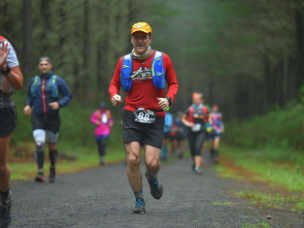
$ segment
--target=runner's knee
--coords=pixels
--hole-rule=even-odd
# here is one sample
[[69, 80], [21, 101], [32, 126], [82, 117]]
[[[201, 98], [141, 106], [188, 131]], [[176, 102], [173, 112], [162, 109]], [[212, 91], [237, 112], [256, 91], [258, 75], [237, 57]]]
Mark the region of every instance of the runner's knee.
[[44, 146], [44, 142], [40, 141], [37, 141], [35, 142], [36, 146], [36, 150], [43, 150]]
[[1, 163], [0, 166], [0, 174], [4, 173], [5, 172], [7, 168], [7, 164], [5, 163]]
[[128, 165], [133, 166], [131, 167], [139, 166], [140, 162], [140, 157], [138, 156], [133, 155], [135, 154], [129, 154], [128, 157]]
[[48, 144], [49, 149], [50, 151], [54, 151], [58, 148], [56, 148], [56, 144]]
[[41, 129], [37, 129], [33, 131], [33, 135], [35, 140], [36, 148], [36, 150], [43, 150], [45, 141], [45, 130]]
[[158, 169], [160, 164], [159, 161], [159, 159], [153, 159], [155, 160], [147, 161], [146, 160], [146, 164], [147, 168], [151, 170], [152, 169]]

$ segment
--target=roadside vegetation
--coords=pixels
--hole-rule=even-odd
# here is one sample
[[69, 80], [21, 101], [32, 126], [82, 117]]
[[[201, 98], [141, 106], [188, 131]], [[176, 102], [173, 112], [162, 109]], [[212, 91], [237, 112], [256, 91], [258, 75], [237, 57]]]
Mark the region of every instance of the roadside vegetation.
[[249, 199], [255, 204], [278, 208], [286, 207], [292, 211], [304, 211], [304, 144], [303, 140], [304, 136], [304, 115], [303, 117], [304, 107], [300, 95], [300, 101], [290, 102], [284, 110], [274, 106], [273, 110], [264, 115], [258, 116], [250, 120], [238, 121], [232, 121], [226, 124], [226, 131], [223, 138], [225, 143], [221, 145], [221, 149], [222, 161], [217, 168], [222, 177], [234, 178], [239, 180], [263, 183], [260, 187], [245, 189], [239, 192], [230, 192], [235, 196]]

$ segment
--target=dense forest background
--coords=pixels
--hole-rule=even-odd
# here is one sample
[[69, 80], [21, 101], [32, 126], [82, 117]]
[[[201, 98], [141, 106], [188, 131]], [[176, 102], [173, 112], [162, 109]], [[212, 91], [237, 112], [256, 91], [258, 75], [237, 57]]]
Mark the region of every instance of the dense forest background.
[[171, 57], [180, 85], [179, 92], [172, 110], [184, 109], [190, 102], [192, 91], [204, 92], [207, 104], [218, 103], [227, 120], [248, 118], [279, 107], [284, 107], [290, 100], [299, 99], [299, 90], [304, 83], [304, 2], [300, 0], [219, 0], [206, 1], [200, 0], [123, 0], [0, 0], [0, 34], [11, 41], [17, 52], [25, 79], [25, 88], [18, 93], [25, 93], [29, 80], [38, 73], [37, 61], [40, 56], [47, 55], [53, 60], [54, 72], [66, 80], [73, 93], [74, 98], [81, 103], [84, 109], [97, 104], [100, 99], [109, 102], [108, 87], [119, 57], [131, 51], [132, 47], [129, 39], [130, 29], [134, 22], [147, 21], [153, 29], [152, 48], [165, 52]]

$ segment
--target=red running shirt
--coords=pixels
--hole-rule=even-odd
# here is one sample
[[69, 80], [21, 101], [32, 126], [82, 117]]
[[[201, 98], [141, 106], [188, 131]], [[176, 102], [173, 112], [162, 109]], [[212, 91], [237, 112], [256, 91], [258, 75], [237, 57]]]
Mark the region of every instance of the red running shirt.
[[[152, 111], [161, 110], [157, 98], [171, 97], [173, 102], [177, 93], [178, 89], [178, 83], [174, 69], [171, 60], [167, 54], [163, 53], [163, 64], [165, 72], [165, 78], [168, 85], [168, 91], [166, 95], [164, 89], [157, 89], [153, 83], [151, 73], [151, 66], [155, 50], [153, 50], [149, 58], [143, 60], [139, 60], [133, 59], [133, 65], [132, 69], [134, 73], [141, 68], [141, 72], [132, 83], [131, 89], [127, 94], [125, 101], [125, 106], [124, 110], [134, 111], [138, 108], [144, 108], [148, 109]], [[115, 94], [119, 94], [121, 86], [120, 77], [121, 70], [123, 61], [123, 57], [121, 57], [117, 64], [109, 89], [110, 94], [112, 98]], [[157, 116], [165, 116], [165, 112], [157, 112]], [[143, 81], [143, 78], [148, 79]]]

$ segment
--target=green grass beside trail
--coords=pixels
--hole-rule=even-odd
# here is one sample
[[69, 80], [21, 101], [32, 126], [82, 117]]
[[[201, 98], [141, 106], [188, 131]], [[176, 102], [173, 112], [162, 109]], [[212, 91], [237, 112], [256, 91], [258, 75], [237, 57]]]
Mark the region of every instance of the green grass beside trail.
[[[60, 174], [65, 173], [69, 173], [79, 171], [87, 168], [94, 167], [98, 166], [99, 162], [99, 157], [97, 152], [97, 148], [73, 147], [69, 149], [65, 149], [59, 146], [59, 152], [63, 153], [74, 160], [66, 159], [61, 159], [59, 158], [56, 167], [56, 171]], [[37, 173], [37, 166], [33, 158], [26, 161], [18, 162], [13, 162], [9, 163], [12, 173], [11, 180], [27, 180], [33, 178]], [[106, 163], [117, 162], [122, 162], [125, 158], [125, 154], [124, 150], [114, 150], [108, 149], [107, 154], [105, 158]], [[45, 150], [46, 161], [44, 165], [44, 172], [47, 177], [49, 174], [49, 162], [47, 158], [48, 156], [47, 150]]]
[[[235, 167], [231, 167], [231, 162], [228, 164], [224, 161], [217, 166], [216, 168], [222, 177], [236, 178], [237, 179], [252, 181], [264, 181], [275, 193], [261, 192], [258, 190], [254, 190], [246, 189], [240, 192], [233, 192], [235, 196], [251, 199], [253, 203], [262, 202], [270, 206], [279, 207], [285, 204], [293, 203], [296, 206], [292, 209], [304, 210], [304, 174], [301, 166], [290, 163], [282, 163], [280, 160], [272, 159], [277, 154], [284, 153], [284, 149], [283, 151], [263, 149], [245, 149], [233, 146], [222, 144], [221, 147], [220, 153], [224, 159], [233, 158], [231, 159], [234, 163]], [[242, 169], [245, 169], [248, 174], [242, 174]], [[301, 152], [293, 151], [292, 154], [296, 154], [300, 153], [301, 157]], [[235, 172], [236, 169], [240, 169], [239, 172]], [[287, 194], [289, 190], [291, 193]]]
[[[99, 163], [99, 158], [97, 150], [97, 146], [94, 135], [94, 126], [90, 122], [90, 118], [92, 114], [98, 107], [99, 101], [89, 101], [86, 108], [74, 99], [67, 107], [60, 109], [61, 125], [58, 146], [59, 155], [64, 154], [66, 158], [58, 158], [57, 173], [66, 173], [78, 171], [85, 168], [97, 166]], [[9, 165], [12, 171], [12, 180], [25, 180], [29, 178], [33, 178], [37, 172], [37, 168], [34, 159], [35, 146], [32, 134], [31, 117], [23, 115], [23, 110], [26, 100], [26, 95], [21, 92], [14, 94], [14, 100], [18, 116], [17, 119], [17, 128], [14, 133], [9, 151]], [[107, 163], [114, 161], [125, 159], [125, 153], [122, 136], [122, 127], [120, 126], [121, 108], [114, 108], [109, 104], [108, 106], [113, 115], [114, 121], [114, 125], [107, 143], [107, 153], [105, 158]], [[45, 145], [45, 155], [46, 161], [44, 167], [46, 176], [49, 172], [48, 149]]]
[[[226, 155], [232, 157], [234, 161], [235, 169], [241, 168], [245, 172], [250, 172], [245, 175], [238, 173], [226, 164], [220, 164], [216, 169], [225, 177], [230, 177], [244, 180], [249, 178], [269, 183], [270, 188], [285, 189], [292, 192], [289, 196], [267, 194], [250, 190], [241, 192], [235, 194], [239, 196], [252, 199], [254, 201], [273, 203], [273, 205], [278, 205], [294, 201], [297, 210], [304, 210], [304, 147], [304, 86], [301, 101], [291, 101], [283, 110], [274, 105], [271, 111], [263, 115], [255, 117], [251, 119], [240, 121], [233, 121], [226, 123], [225, 127], [226, 131], [223, 135], [224, 144], [220, 145], [220, 154]], [[289, 198], [298, 193], [300, 195], [295, 199]]]

